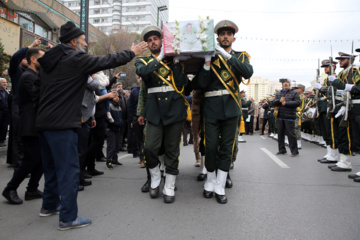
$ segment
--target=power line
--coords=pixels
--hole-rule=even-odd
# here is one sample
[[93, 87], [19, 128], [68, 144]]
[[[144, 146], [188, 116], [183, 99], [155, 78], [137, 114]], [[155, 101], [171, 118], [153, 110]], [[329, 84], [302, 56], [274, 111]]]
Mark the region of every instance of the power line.
[[209, 11], [222, 12], [241, 13], [255, 13], [274, 14], [303, 14], [307, 13], [312, 14], [320, 14], [339, 13], [351, 13], [360, 12], [360, 10], [353, 10], [333, 11], [253, 11], [239, 10], [233, 11], [217, 9], [196, 8], [187, 7], [179, 6], [175, 6], [177, 5], [171, 7], [174, 8], [188, 9], [195, 10], [202, 10]]

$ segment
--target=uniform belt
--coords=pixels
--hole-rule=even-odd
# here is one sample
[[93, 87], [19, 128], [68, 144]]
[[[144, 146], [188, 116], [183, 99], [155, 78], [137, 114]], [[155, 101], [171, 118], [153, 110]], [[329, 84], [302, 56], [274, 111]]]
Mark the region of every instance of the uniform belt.
[[344, 98], [343, 98], [339, 96], [335, 96], [335, 100], [344, 101]]
[[165, 86], [161, 87], [153, 87], [148, 89], [148, 93], [150, 94], [151, 93], [155, 93], [166, 92], [175, 91], [174, 88], [173, 88], [169, 86]]
[[225, 95], [229, 95], [230, 93], [226, 90], [218, 90], [216, 91], [211, 91], [205, 92], [205, 95], [203, 96], [208, 97], [221, 96]]
[[248, 108], [242, 108], [242, 110], [248, 110]]
[[350, 103], [355, 104], [360, 104], [360, 99], [355, 99], [350, 101], [352, 102]]

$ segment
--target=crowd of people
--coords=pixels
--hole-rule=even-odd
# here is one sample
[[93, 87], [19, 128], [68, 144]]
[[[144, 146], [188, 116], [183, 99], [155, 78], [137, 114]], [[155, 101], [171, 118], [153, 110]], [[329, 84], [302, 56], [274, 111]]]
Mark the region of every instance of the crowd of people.
[[[87, 45], [83, 31], [70, 21], [60, 27], [60, 44], [54, 47], [48, 45], [46, 50], [37, 47], [42, 43], [38, 38], [29, 46], [18, 50], [10, 60], [9, 75], [12, 83], [11, 96], [6, 92], [6, 81], [0, 80], [0, 144], [4, 147], [9, 120], [11, 114], [7, 163], [14, 167], [14, 174], [1, 194], [12, 204], [20, 204], [24, 201], [18, 196], [17, 189], [26, 177], [30, 176], [24, 200], [43, 199], [39, 215], [43, 217], [59, 214], [59, 231], [88, 226], [92, 220], [78, 216], [77, 193], [93, 183], [88, 179], [105, 173], [96, 169], [96, 164], [103, 163], [110, 170], [120, 163], [118, 157], [120, 151], [131, 153], [134, 158], [139, 158], [140, 167], [146, 169], [147, 179], [141, 190], [154, 199], [160, 197], [160, 186], [163, 179], [162, 195], [165, 203], [174, 203], [179, 161], [181, 137], [184, 145], [193, 144], [195, 164], [200, 170], [197, 180], [204, 181], [203, 198], [210, 199], [215, 195], [216, 202], [223, 204], [228, 202], [224, 189], [233, 187], [230, 172], [236, 160], [239, 144], [246, 143], [246, 137], [256, 133], [272, 137], [278, 141], [278, 155], [287, 153], [285, 146], [289, 146], [292, 157], [298, 157], [302, 138], [326, 147], [328, 152], [319, 162], [324, 163], [338, 163], [331, 166], [331, 171], [351, 171], [350, 154], [359, 151], [359, 116], [358, 105], [360, 77], [358, 68], [352, 66], [353, 55], [340, 53], [340, 62], [347, 60], [347, 64], [340, 64], [345, 70], [335, 77], [329, 66], [335, 62], [324, 60], [322, 65], [329, 76], [323, 86], [316, 84], [316, 91], [306, 93], [303, 85], [290, 86], [289, 80], [282, 79], [282, 89], [258, 103], [238, 88], [241, 83], [252, 76], [253, 70], [248, 53], [235, 51], [232, 47], [238, 28], [236, 24], [226, 19], [217, 23], [214, 30], [217, 37], [216, 54], [203, 55], [204, 62], [192, 78], [185, 72], [184, 63], [190, 56], [165, 56], [161, 29], [155, 26], [148, 26], [141, 33], [141, 42], [124, 51], [104, 56], [91, 56], [84, 51]], [[126, 64], [148, 49], [151, 55], [139, 57], [135, 60], [136, 74], [136, 86], [129, 91], [123, 89], [120, 72], [110, 79], [102, 71]], [[348, 117], [345, 104], [341, 105], [346, 92], [351, 93], [352, 107]], [[45, 181], [43, 192], [39, 188], [39, 182], [43, 174]], [[360, 182], [360, 172], [348, 176]], [[345, 92], [333, 94], [330, 85]], [[347, 116], [347, 126], [339, 120], [342, 115]], [[333, 99], [336, 105], [331, 105]]]

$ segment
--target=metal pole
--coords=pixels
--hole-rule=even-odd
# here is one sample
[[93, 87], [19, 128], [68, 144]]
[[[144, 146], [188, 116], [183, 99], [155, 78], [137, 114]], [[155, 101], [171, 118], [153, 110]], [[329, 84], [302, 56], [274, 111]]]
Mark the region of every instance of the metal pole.
[[161, 7], [157, 7], [157, 26], [159, 26], [159, 8]]
[[[89, 5], [89, 1], [83, 0], [81, 0], [80, 20], [80, 28], [85, 34], [85, 40], [88, 44], [88, 25]], [[86, 48], [86, 52], [88, 52], [88, 48]]]

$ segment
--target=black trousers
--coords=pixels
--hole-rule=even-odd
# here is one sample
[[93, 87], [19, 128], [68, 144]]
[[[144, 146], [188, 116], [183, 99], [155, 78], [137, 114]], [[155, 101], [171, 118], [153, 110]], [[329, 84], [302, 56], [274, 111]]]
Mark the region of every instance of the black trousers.
[[269, 134], [274, 133], [275, 133], [275, 119], [276, 118], [272, 117], [268, 119], [269, 123], [269, 132], [268, 132]]
[[265, 128], [268, 121], [267, 117], [266, 119], [265, 117], [263, 120], [262, 130], [262, 134], [264, 134]]
[[144, 160], [144, 155], [143, 151], [144, 145], [144, 125], [139, 125], [139, 123], [137, 121], [133, 123], [133, 137], [132, 135], [133, 143], [133, 148], [134, 152], [138, 154], [140, 158], [140, 160]]
[[6, 111], [0, 111], [0, 143], [5, 141], [7, 133], [9, 123], [10, 115], [9, 111], [5, 110]]
[[118, 161], [118, 157], [117, 152], [120, 140], [120, 136], [118, 132], [110, 130], [110, 131], [107, 132], [107, 157], [107, 161], [111, 161], [114, 163]]
[[90, 130], [90, 136], [91, 140], [87, 153], [86, 152], [85, 167], [89, 170], [94, 170], [95, 168], [95, 158], [99, 156], [105, 141], [106, 133], [106, 126], [105, 117], [100, 117], [102, 118], [96, 118], [96, 127]]
[[86, 154], [88, 149], [89, 144], [89, 140], [91, 124], [91, 119], [87, 119], [89, 120], [83, 123], [82, 124], [81, 128], [77, 129], [78, 140], [78, 144], [79, 160], [80, 170], [84, 170], [84, 166], [86, 158]]
[[288, 137], [289, 145], [291, 153], [294, 154], [298, 154], [297, 141], [297, 139], [295, 133], [295, 121], [283, 120], [278, 119], [277, 123], [278, 125], [278, 146], [279, 152], [286, 152], [285, 143], [285, 133]]
[[6, 190], [16, 190], [30, 172], [31, 174], [27, 188], [27, 191], [33, 191], [37, 190], [41, 178], [43, 173], [43, 169], [41, 155], [40, 143], [38, 137], [24, 137], [22, 138], [24, 153], [23, 159], [20, 163], [19, 167], [15, 169], [13, 176], [9, 183], [7, 185]]
[[19, 106], [14, 104], [12, 104], [11, 125], [12, 129], [10, 131], [12, 135], [11, 138], [11, 149], [9, 145], [8, 150], [8, 155], [11, 155], [11, 160], [8, 161], [9, 162], [11, 161], [12, 165], [16, 168], [22, 160], [23, 158], [23, 151], [22, 140], [18, 130], [19, 128], [18, 123], [19, 125]]
[[334, 149], [338, 148], [340, 154], [349, 155], [351, 150], [350, 143], [349, 144], [350, 139], [350, 135], [349, 126], [347, 127], [340, 127], [339, 125], [341, 121], [342, 117], [337, 117], [339, 118], [331, 118], [331, 147]]
[[349, 114], [351, 115], [349, 116], [350, 122], [350, 126], [351, 144], [351, 150], [354, 152], [359, 152], [360, 150], [360, 115]]
[[254, 117], [255, 116], [250, 116], [250, 120], [249, 122], [245, 122], [245, 126], [246, 134], [253, 133]]
[[326, 143], [326, 145], [331, 145], [331, 126], [330, 122], [331, 120], [326, 117], [327, 113], [325, 112], [321, 112], [319, 116], [319, 121], [320, 129], [323, 139]]

